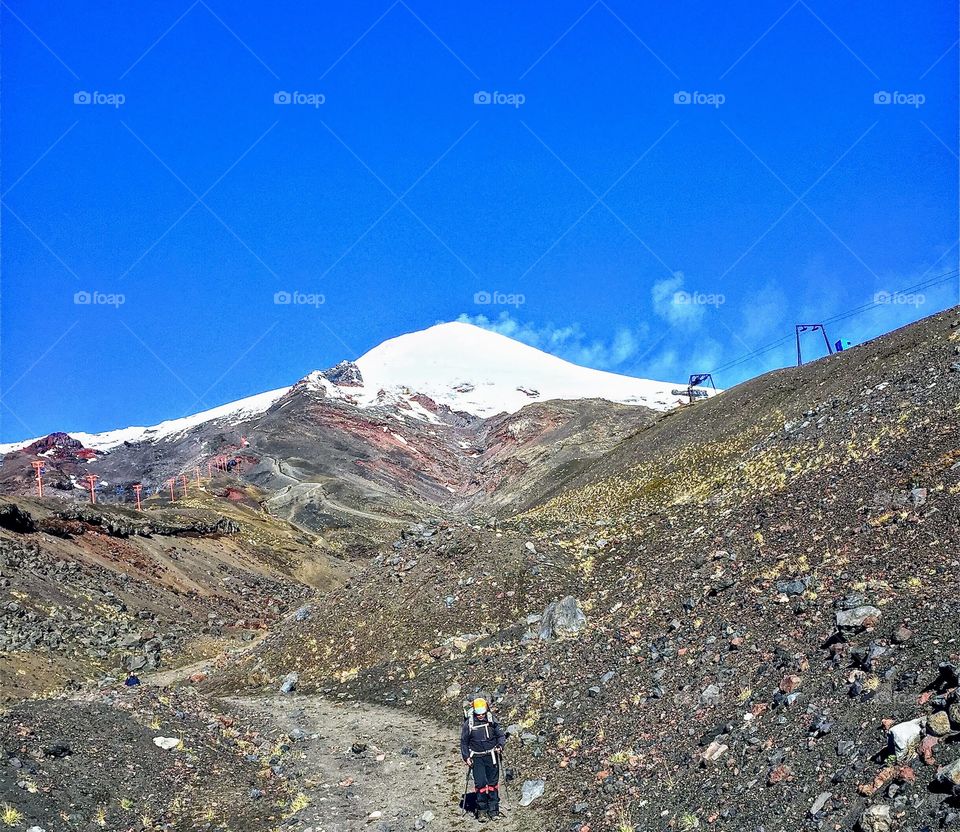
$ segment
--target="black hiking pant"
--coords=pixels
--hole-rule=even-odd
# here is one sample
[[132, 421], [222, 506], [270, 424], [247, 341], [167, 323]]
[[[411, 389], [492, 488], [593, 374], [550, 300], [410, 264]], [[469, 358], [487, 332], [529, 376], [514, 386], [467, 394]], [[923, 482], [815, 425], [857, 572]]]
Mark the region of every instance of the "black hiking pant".
[[500, 769], [498, 762], [494, 762], [494, 755], [487, 754], [472, 756], [473, 763], [472, 768], [477, 798], [477, 813], [488, 813], [493, 815], [498, 813], [500, 800], [498, 788]]

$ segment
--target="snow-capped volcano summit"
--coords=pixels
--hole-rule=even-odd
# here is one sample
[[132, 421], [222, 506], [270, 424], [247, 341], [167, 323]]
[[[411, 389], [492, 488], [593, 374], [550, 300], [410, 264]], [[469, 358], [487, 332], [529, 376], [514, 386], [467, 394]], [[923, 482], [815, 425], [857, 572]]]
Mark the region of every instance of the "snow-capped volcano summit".
[[511, 413], [534, 401], [598, 398], [666, 410], [677, 402], [671, 393], [672, 384], [629, 377], [579, 366], [497, 333], [464, 322], [450, 322], [387, 340], [355, 361], [362, 376], [365, 395], [357, 395], [358, 401], [365, 403], [380, 391], [400, 388], [429, 397], [438, 403], [487, 418], [502, 412]]
[[[363, 409], [402, 403], [407, 418], [433, 418], [417, 401], [425, 397], [450, 408], [484, 418], [501, 413], [512, 413], [533, 402], [594, 398], [664, 410], [678, 403], [671, 384], [630, 377], [582, 367], [492, 331], [462, 322], [449, 322], [387, 340], [352, 362], [343, 362], [330, 370], [313, 372], [296, 385], [255, 395], [183, 418], [169, 420], [151, 427], [130, 427], [99, 433], [69, 432], [87, 447], [106, 451], [126, 443], [150, 442], [178, 436], [197, 426], [209, 423], [237, 424], [267, 410], [293, 390], [305, 387]], [[0, 444], [0, 454], [21, 448], [36, 440]]]

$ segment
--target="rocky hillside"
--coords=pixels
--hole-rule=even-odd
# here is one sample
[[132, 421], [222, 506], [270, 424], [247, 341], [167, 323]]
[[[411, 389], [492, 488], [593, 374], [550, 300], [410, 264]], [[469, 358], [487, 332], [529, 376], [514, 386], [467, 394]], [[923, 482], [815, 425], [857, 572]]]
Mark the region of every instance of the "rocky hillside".
[[324, 541], [236, 503], [198, 495], [188, 505], [137, 512], [110, 506], [75, 506], [47, 500], [21, 500], [0, 504], [0, 688], [0, 702], [98, 682], [106, 677], [123, 678], [126, 671], [148, 672], [181, 664], [256, 639], [315, 592], [343, 580], [347, 570]]
[[540, 804], [554, 829], [863, 829], [940, 829], [960, 822], [960, 546], [960, 319], [955, 309], [812, 365], [770, 373], [702, 404], [668, 413], [576, 472], [520, 515], [499, 524], [443, 521], [411, 526], [352, 580], [315, 602], [309, 617], [278, 630], [208, 684], [213, 691], [276, 689], [284, 678], [296, 678], [296, 690], [391, 704], [455, 723], [462, 697], [485, 690], [514, 736], [509, 766], [519, 781], [546, 782]]
[[161, 438], [122, 444], [104, 451], [88, 448], [65, 434], [52, 435], [6, 455], [0, 464], [0, 487], [8, 493], [26, 495], [36, 491], [31, 460], [44, 460], [47, 495], [80, 502], [88, 500], [84, 475], [96, 474], [100, 503], [131, 505], [134, 482], [162, 502], [167, 498], [169, 477], [207, 480], [209, 459], [222, 456], [239, 463], [230, 469], [235, 481], [255, 486], [265, 509], [321, 534], [339, 528], [361, 546], [389, 542], [398, 523], [424, 517], [480, 511], [511, 513], [536, 501], [543, 494], [655, 418], [655, 410], [600, 400], [543, 402], [485, 419], [441, 405], [424, 396], [394, 398], [361, 407], [352, 398], [352, 365], [327, 371], [342, 387], [324, 376], [299, 382], [264, 411], [231, 423], [204, 422]]

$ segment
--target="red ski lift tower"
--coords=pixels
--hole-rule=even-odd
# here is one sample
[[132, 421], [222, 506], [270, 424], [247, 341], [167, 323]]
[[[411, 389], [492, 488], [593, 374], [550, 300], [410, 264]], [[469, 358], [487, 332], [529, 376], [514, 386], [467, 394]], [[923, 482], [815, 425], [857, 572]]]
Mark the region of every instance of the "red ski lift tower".
[[141, 501], [141, 493], [143, 486], [139, 484], [133, 484], [132, 487], [135, 495], [136, 505], [137, 510], [142, 510]]
[[206, 464], [208, 475], [208, 479], [212, 479], [213, 475], [212, 471], [213, 465], [213, 461], [207, 460]]
[[169, 487], [170, 491], [170, 498], [171, 502], [175, 502], [175, 491], [174, 491], [176, 480], [175, 478], [170, 478], [164, 483]]
[[85, 476], [87, 482], [90, 495], [90, 502], [94, 505], [96, 502], [95, 483], [99, 479], [98, 475], [93, 474], [89, 474]]
[[200, 474], [200, 467], [196, 465], [195, 470], [196, 485], [199, 490], [201, 485]]
[[824, 325], [819, 322], [814, 324], [795, 324], [795, 330], [797, 353], [797, 367], [803, 364], [801, 348], [801, 340], [800, 335], [804, 332], [812, 332], [821, 331], [829, 354], [833, 354], [833, 349], [826, 332]]
[[41, 460], [31, 461], [31, 465], [35, 472], [38, 496], [43, 497], [43, 484], [42, 475], [46, 464]]
[[183, 497], [187, 497], [188, 493], [188, 478], [186, 474], [183, 474], [179, 477], [182, 483]]

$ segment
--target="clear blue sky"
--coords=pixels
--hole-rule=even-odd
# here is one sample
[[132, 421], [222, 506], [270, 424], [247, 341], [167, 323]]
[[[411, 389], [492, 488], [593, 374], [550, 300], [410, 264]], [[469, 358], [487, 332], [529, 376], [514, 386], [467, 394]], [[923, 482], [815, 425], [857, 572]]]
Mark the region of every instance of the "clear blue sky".
[[[592, 366], [648, 377], [675, 379], [721, 366], [792, 331], [794, 321], [824, 319], [957, 268], [957, 4], [944, 2], [835, 4], [814, 0], [652, 4], [573, 0], [537, 4], [370, 0], [339, 4], [193, 2], [88, 4], [3, 0], [1, 440], [11, 440], [58, 429], [93, 430], [156, 422], [282, 385], [403, 332], [463, 316]], [[959, 301], [956, 278], [835, 324], [829, 335], [861, 340]], [[717, 375], [723, 386], [793, 360], [791, 342]], [[274, 303], [277, 292], [323, 295], [324, 304]], [[478, 292], [497, 292], [515, 305], [475, 303]], [[500, 93], [492, 103], [474, 103], [478, 92]], [[677, 303], [678, 291], [708, 303]]]

